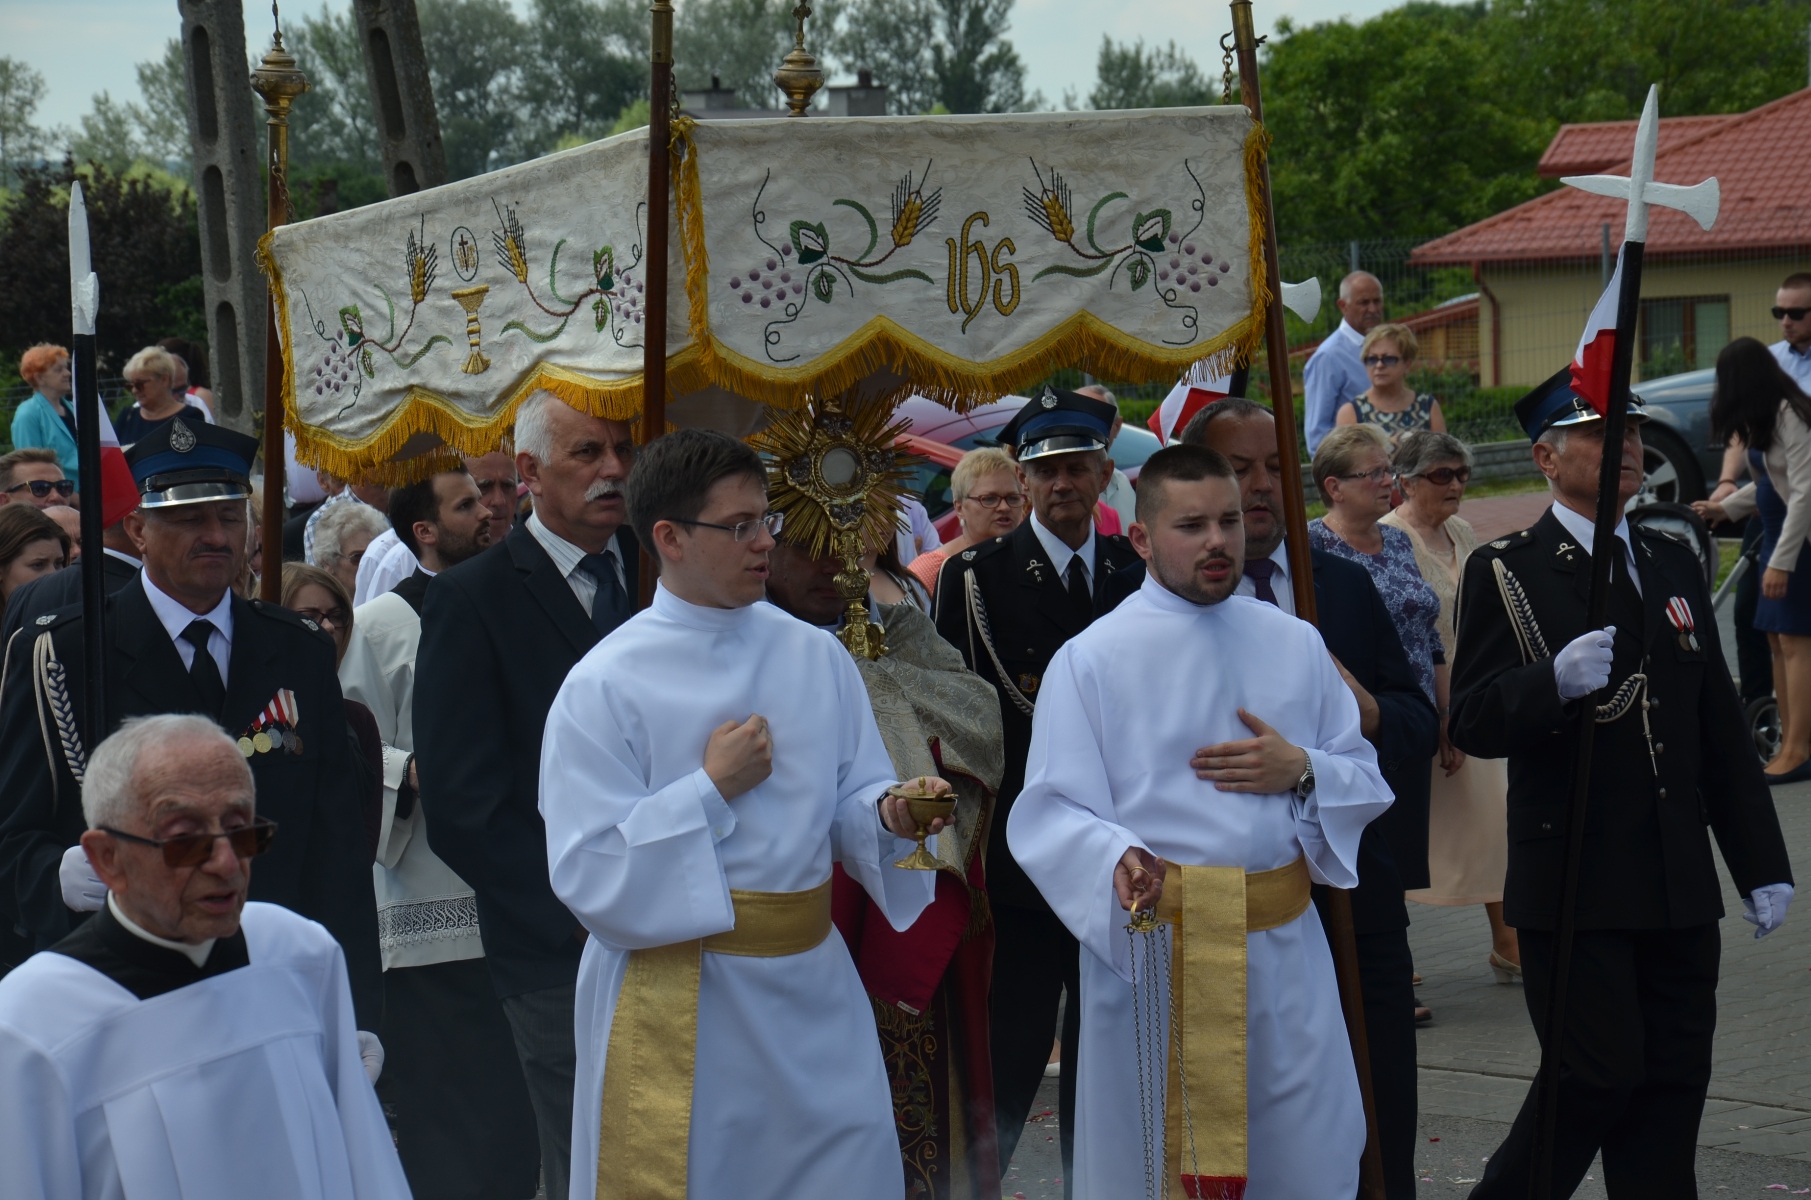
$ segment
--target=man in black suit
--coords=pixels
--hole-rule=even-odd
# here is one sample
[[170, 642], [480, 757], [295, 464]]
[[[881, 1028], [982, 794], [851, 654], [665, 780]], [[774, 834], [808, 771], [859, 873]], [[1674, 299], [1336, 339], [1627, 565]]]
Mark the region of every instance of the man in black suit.
[[[1792, 893], [1790, 866], [1773, 805], [1723, 655], [1706, 582], [1696, 552], [1661, 534], [1619, 523], [1612, 552], [1608, 628], [1589, 628], [1588, 608], [1604, 421], [1571, 391], [1563, 369], [1515, 406], [1556, 502], [1534, 527], [1479, 547], [1464, 567], [1448, 735], [1466, 754], [1509, 759], [1508, 858], [1504, 919], [1518, 931], [1529, 1012], [1540, 1031], [1555, 965], [1556, 929], [1581, 704], [1595, 705], [1596, 721], [1564, 1036], [1552, 1191], [1569, 1196], [1600, 1149], [1610, 1196], [1695, 1196], [1694, 1150], [1710, 1073], [1723, 905], [1707, 829], [1714, 835], [1758, 937], [1780, 926]], [[1473, 1198], [1519, 1200], [1529, 1192], [1538, 1079], [1503, 1145], [1491, 1157]], [[1637, 404], [1620, 450], [1622, 504], [1642, 485], [1643, 455]]]
[[1093, 511], [1114, 469], [1104, 450], [1116, 409], [1092, 397], [1047, 388], [1024, 406], [999, 436], [1014, 451], [1033, 512], [1013, 533], [961, 552], [946, 563], [938, 583], [937, 630], [999, 694], [1004, 727], [1005, 765], [984, 863], [997, 934], [991, 999], [992, 1059], [1001, 1166], [1008, 1165], [1040, 1084], [1054, 1038], [1058, 1003], [1065, 990], [1069, 997], [1063, 1022], [1059, 1128], [1066, 1179], [1073, 1156], [1074, 1069], [1079, 1035], [1079, 945], [1052, 912], [1006, 847], [1006, 820], [1023, 782], [1038, 684], [1058, 648], [1111, 608], [1106, 581], [1116, 571], [1139, 560], [1125, 537], [1096, 534]]
[[486, 962], [512, 1029], [537, 1119], [547, 1196], [566, 1196], [575, 1059], [572, 1004], [585, 931], [552, 891], [538, 797], [542, 734], [549, 709], [568, 672], [600, 639], [633, 613], [640, 552], [627, 524], [622, 492], [635, 452], [629, 425], [584, 414], [545, 390], [525, 398], [515, 417], [516, 466], [534, 494], [534, 514], [491, 549], [434, 577], [426, 591], [417, 659], [414, 716], [415, 760], [431, 849], [475, 891]]
[[200, 712], [221, 724], [248, 758], [257, 785], [259, 811], [281, 827], [270, 851], [259, 863], [251, 898], [283, 905], [326, 926], [345, 952], [360, 1030], [378, 1029], [381, 994], [370, 846], [364, 834], [359, 789], [329, 635], [285, 609], [240, 598], [229, 591], [244, 559], [253, 438], [179, 417], [136, 442], [126, 456], [142, 493], [142, 506], [125, 518], [125, 529], [144, 560], [144, 570], [106, 601], [107, 693], [105, 712], [93, 715], [83, 709], [84, 616], [78, 607], [35, 618], [16, 640], [0, 706], [0, 893], [41, 949], [57, 942], [105, 898], [74, 848], [83, 831], [79, 780], [87, 754], [127, 718], [171, 712]]

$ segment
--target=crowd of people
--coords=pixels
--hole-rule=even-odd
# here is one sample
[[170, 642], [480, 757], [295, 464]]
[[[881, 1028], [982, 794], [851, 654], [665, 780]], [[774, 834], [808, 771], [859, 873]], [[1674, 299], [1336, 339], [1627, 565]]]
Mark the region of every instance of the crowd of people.
[[[1105, 390], [1043, 391], [949, 476], [959, 535], [939, 544], [922, 510], [874, 502], [862, 564], [882, 657], [846, 653], [846, 562], [802, 519], [796, 478], [729, 436], [682, 430], [637, 447], [632, 429], [538, 390], [521, 402], [508, 441], [397, 488], [297, 471], [277, 605], [259, 601], [254, 440], [214, 423], [195, 347], [146, 347], [126, 364], [136, 403], [118, 424], [137, 491], [105, 497], [105, 711], [77, 704], [87, 649], [75, 572], [74, 443], [67, 353], [34, 347], [12, 452], [0, 458], [0, 960], [0, 1191], [25, 1196], [144, 1190], [274, 1168], [296, 1196], [587, 1197], [746, 1191], [752, 1163], [791, 1196], [991, 1198], [1054, 1064], [1066, 1196], [1121, 1196], [1141, 1152], [1197, 1194], [1353, 1195], [1365, 1120], [1323, 925], [1330, 887], [1349, 888], [1386, 1194], [1414, 1195], [1417, 1000], [1407, 904], [1484, 906], [1494, 978], [1526, 981], [1532, 1013], [1552, 976], [1558, 804], [1578, 702], [1603, 687], [1591, 851], [1602, 868], [1583, 894], [1578, 1028], [1603, 1070], [1565, 1080], [1557, 1170], [1576, 1181], [1601, 1147], [1607, 1170], [1664, 1190], [1683, 1178], [1705, 1092], [1719, 900], [1704, 822], [1714, 829], [1759, 936], [1779, 926], [1793, 891], [1766, 784], [1811, 774], [1811, 627], [1800, 621], [1791, 579], [1811, 518], [1811, 276], [1780, 289], [1783, 350], [1740, 339], [1720, 355], [1714, 419], [1757, 482], [1718, 490], [1705, 516], [1763, 515], [1764, 601], [1786, 738], [1764, 777], [1742, 735], [1701, 573], [1667, 540], [1619, 526], [1611, 629], [1587, 629], [1576, 578], [1589, 554], [1602, 422], [1556, 375], [1516, 406], [1556, 502], [1536, 527], [1483, 546], [1459, 512], [1474, 465], [1433, 399], [1408, 386], [1414, 331], [1384, 322], [1381, 285], [1359, 272], [1340, 284], [1341, 323], [1306, 366], [1310, 472], [1325, 509], [1291, 558], [1271, 410], [1236, 395], [1199, 410], [1130, 485], [1109, 456], [1120, 412]], [[1195, 1116], [1152, 1102], [1134, 1054], [1157, 942], [1126, 939], [1126, 911], [1176, 923], [1168, 1007]], [[190, 1131], [129, 1129], [127, 1110], [198, 1111], [224, 1095], [246, 1106], [240, 1142], [217, 1155]], [[152, 1047], [78, 1063], [83, 1030], [175, 992]], [[1526, 1193], [1532, 1110], [1489, 1164], [1480, 1197]], [[1632, 413], [1623, 484], [1640, 486], [1639, 413]], [[1199, 984], [1236, 963], [1238, 995]], [[935, 870], [893, 870], [915, 843]]]

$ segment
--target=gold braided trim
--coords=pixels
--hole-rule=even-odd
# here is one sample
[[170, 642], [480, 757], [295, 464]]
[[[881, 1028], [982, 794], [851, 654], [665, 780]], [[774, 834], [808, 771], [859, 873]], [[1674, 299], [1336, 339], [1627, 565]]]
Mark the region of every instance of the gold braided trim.
[[606, 1052], [595, 1193], [597, 1200], [685, 1200], [687, 1193], [687, 1153], [695, 1071], [698, 1001], [702, 952], [755, 957], [782, 957], [811, 950], [828, 938], [831, 928], [831, 881], [795, 894], [732, 890], [735, 928], [707, 938], [631, 952], [618, 997]]
[[1166, 1182], [1189, 1176], [1203, 1195], [1239, 1195], [1247, 1174], [1247, 934], [1277, 928], [1300, 918], [1311, 902], [1309, 875], [1304, 855], [1284, 867], [1248, 874], [1236, 867], [1204, 867], [1167, 863], [1157, 917], [1172, 924], [1169, 1079], [1166, 1091], [1164, 1141]]

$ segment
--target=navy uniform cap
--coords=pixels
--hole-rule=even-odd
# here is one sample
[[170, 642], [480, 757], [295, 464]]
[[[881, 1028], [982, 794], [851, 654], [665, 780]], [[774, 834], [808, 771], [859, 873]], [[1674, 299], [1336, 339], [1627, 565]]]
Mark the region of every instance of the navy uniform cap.
[[[1531, 441], [1537, 441], [1548, 429], [1574, 426], [1601, 420], [1600, 416], [1588, 401], [1573, 392], [1569, 366], [1562, 368], [1517, 401], [1514, 406], [1515, 415]], [[1627, 413], [1628, 422], [1639, 423], [1647, 420], [1643, 400], [1631, 391]]]
[[1021, 462], [1050, 455], [1106, 449], [1117, 409], [1110, 403], [1071, 391], [1061, 391], [1047, 386], [1026, 403], [1000, 433], [999, 441], [1014, 448], [1016, 459]]
[[250, 497], [251, 466], [260, 447], [256, 438], [190, 417], [186, 413], [178, 415], [148, 433], [125, 451], [125, 457], [141, 494], [141, 505], [146, 509]]

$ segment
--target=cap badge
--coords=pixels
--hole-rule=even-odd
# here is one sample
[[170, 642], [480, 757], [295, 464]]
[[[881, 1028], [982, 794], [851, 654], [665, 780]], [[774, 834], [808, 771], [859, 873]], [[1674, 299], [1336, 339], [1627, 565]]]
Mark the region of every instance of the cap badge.
[[1046, 410], [1053, 410], [1058, 406], [1059, 402], [1058, 398], [1050, 388], [1046, 387], [1040, 401], [1041, 406]]
[[53, 623], [56, 619], [53, 614], [46, 614], [36, 618], [35, 624], [39, 626], [47, 626]]
[[173, 420], [169, 440], [170, 447], [175, 453], [186, 454], [193, 450], [197, 443], [196, 436], [183, 421], [179, 416]]

